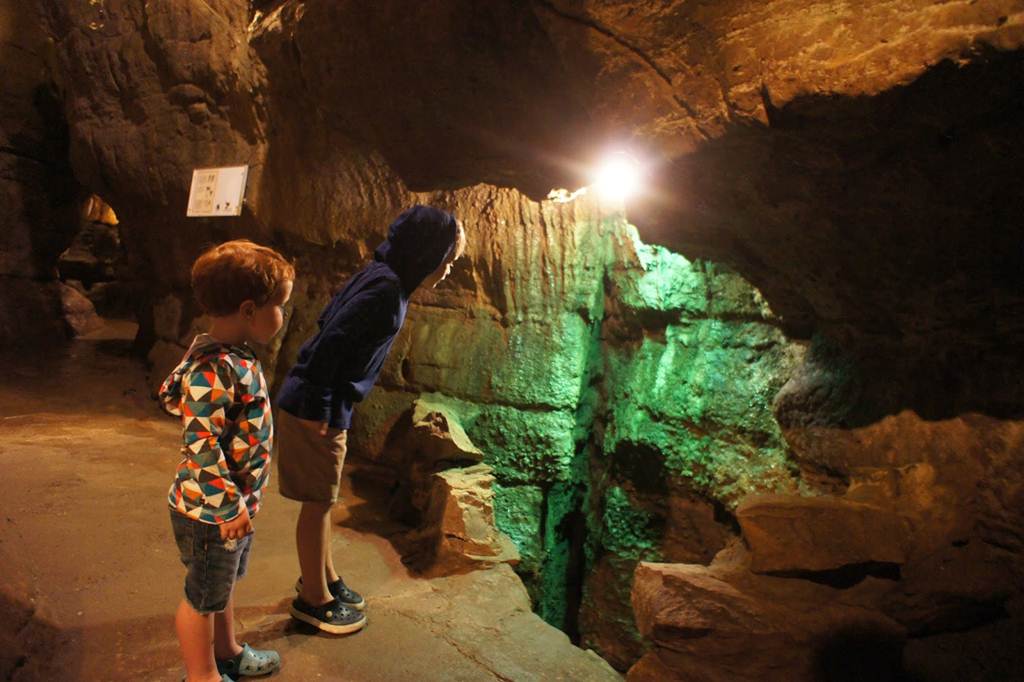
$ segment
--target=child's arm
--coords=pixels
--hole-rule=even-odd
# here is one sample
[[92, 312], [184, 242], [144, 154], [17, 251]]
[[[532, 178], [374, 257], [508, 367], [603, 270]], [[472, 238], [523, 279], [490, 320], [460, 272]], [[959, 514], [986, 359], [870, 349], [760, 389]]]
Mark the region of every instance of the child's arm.
[[[226, 427], [227, 412], [235, 400], [234, 373], [228, 364], [213, 359], [197, 363], [189, 373], [181, 403], [184, 439], [188, 460], [187, 470], [193, 482], [192, 489], [202, 495], [203, 516], [225, 525], [242, 516], [248, 523], [248, 514], [245, 502], [231, 477], [226, 457], [219, 441]], [[222, 531], [222, 537], [226, 537], [223, 533], [244, 522], [237, 522]]]
[[[397, 317], [400, 304], [399, 293], [391, 286], [386, 285], [365, 290], [334, 318], [329, 320], [315, 350], [307, 362], [307, 381], [319, 391], [320, 423], [325, 424], [329, 419], [333, 395], [350, 377], [350, 372], [359, 372], [368, 366], [373, 355], [386, 340], [398, 331]], [[354, 395], [349, 392], [341, 397], [358, 402], [363, 395]]]

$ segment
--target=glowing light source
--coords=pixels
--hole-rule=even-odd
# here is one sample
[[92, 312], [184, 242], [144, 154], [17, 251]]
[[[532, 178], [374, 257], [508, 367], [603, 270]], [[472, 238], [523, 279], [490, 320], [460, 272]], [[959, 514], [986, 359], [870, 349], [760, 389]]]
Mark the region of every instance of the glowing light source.
[[621, 151], [607, 155], [592, 173], [590, 184], [572, 191], [562, 188], [552, 189], [547, 196], [547, 199], [556, 203], [568, 203], [591, 192], [604, 203], [616, 205], [620, 210], [625, 200], [641, 192], [644, 176], [644, 168], [631, 154]]
[[632, 156], [623, 152], [617, 152], [606, 157], [599, 167], [595, 175], [592, 187], [603, 198], [619, 202], [623, 201], [636, 194], [640, 188], [641, 180], [641, 171], [640, 166]]

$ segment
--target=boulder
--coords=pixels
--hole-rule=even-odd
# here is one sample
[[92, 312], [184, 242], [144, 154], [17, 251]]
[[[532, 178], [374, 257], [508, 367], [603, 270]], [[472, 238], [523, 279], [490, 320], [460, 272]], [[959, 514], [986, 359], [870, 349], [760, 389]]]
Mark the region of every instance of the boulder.
[[458, 462], [482, 462], [483, 454], [470, 440], [461, 424], [443, 404], [422, 398], [414, 402], [411, 415], [412, 428], [408, 442], [415, 450], [418, 460], [433, 464], [441, 461]]
[[751, 569], [760, 573], [826, 571], [846, 566], [878, 562], [901, 564], [906, 560], [905, 548], [908, 535], [903, 519], [890, 510], [833, 496], [804, 497], [792, 495], [753, 495], [744, 499], [737, 509], [736, 516], [752, 556]]
[[[843, 591], [805, 581], [754, 575], [735, 566], [716, 564], [709, 566], [641, 562], [636, 571], [632, 598], [640, 632], [650, 647], [647, 654], [630, 670], [628, 680], [684, 679], [690, 682], [733, 682], [745, 680], [785, 680], [792, 682], [832, 679], [887, 680], [899, 674], [904, 628], [878, 611], [853, 603]], [[657, 677], [669, 669], [673, 676]]]
[[914, 637], [932, 636], [941, 633], [966, 631], [1004, 618], [1008, 615], [1007, 606], [1014, 596], [1020, 597], [1019, 579], [1014, 574], [1015, 554], [976, 539], [946, 546], [931, 554], [908, 563], [902, 570], [902, 579], [893, 591], [886, 595], [881, 606], [888, 615], [903, 624]]
[[471, 467], [450, 469], [434, 475], [428, 504], [421, 525], [411, 536], [417, 546], [414, 552], [405, 556], [404, 560], [415, 568], [430, 575], [443, 575], [501, 563], [518, 564], [519, 555], [512, 541], [495, 528], [492, 485], [494, 481], [491, 468], [483, 463]]
[[81, 336], [97, 330], [103, 326], [103, 322], [96, 312], [92, 302], [72, 286], [60, 284], [60, 294], [63, 317], [75, 336]]
[[83, 281], [87, 287], [91, 287], [94, 283], [113, 280], [117, 273], [116, 268], [121, 252], [120, 239], [117, 226], [99, 222], [90, 222], [82, 220], [80, 228], [68, 248], [59, 256], [58, 265], [63, 278], [73, 278]]
[[393, 517], [415, 525], [419, 523], [430, 504], [435, 484], [434, 474], [454, 466], [471, 465], [483, 461], [483, 454], [470, 440], [451, 408], [439, 402], [421, 398], [414, 402], [410, 410], [397, 425], [387, 445], [390, 460], [395, 463], [397, 485], [392, 497], [391, 512]]

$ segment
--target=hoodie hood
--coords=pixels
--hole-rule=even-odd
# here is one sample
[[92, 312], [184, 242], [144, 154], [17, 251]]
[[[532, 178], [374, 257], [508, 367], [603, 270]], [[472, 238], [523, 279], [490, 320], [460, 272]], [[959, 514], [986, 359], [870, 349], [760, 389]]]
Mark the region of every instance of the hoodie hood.
[[195, 364], [198, 359], [208, 357], [212, 354], [218, 354], [225, 351], [233, 351], [248, 357], [253, 355], [250, 350], [230, 345], [216, 339], [210, 335], [205, 333], [197, 335], [179, 363], [163, 383], [158, 396], [163, 409], [173, 415], [181, 415], [180, 406], [182, 395], [182, 384], [184, 378]]
[[406, 296], [410, 295], [423, 281], [427, 276], [441, 265], [455, 246], [457, 231], [456, 219], [450, 213], [428, 206], [416, 205], [400, 214], [389, 227], [387, 240], [376, 249], [374, 256], [376, 260], [387, 264], [400, 278]]

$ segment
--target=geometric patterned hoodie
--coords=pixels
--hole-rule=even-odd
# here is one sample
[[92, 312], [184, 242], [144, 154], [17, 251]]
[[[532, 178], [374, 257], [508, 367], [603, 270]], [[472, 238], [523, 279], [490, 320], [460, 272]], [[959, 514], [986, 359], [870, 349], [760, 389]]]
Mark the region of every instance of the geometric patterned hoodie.
[[161, 404], [168, 413], [181, 418], [183, 429], [182, 458], [167, 497], [170, 507], [180, 513], [204, 523], [221, 524], [234, 519], [241, 511], [240, 504], [244, 501], [251, 517], [256, 515], [264, 487], [269, 479], [273, 429], [269, 395], [260, 363], [251, 348], [223, 343], [206, 334], [199, 334], [181, 362], [164, 382], [159, 393]]

